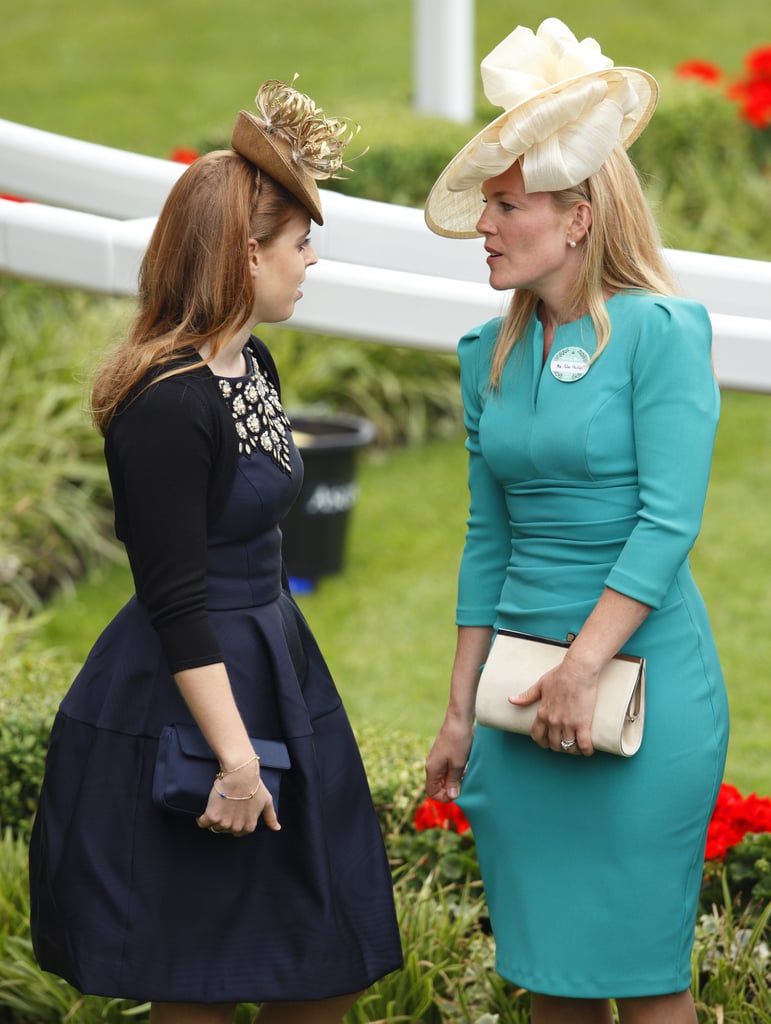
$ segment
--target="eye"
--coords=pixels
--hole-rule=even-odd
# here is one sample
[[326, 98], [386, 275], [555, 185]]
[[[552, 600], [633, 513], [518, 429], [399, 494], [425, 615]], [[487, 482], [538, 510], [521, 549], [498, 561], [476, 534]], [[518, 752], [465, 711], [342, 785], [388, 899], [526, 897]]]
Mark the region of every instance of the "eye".
[[304, 251], [306, 247], [311, 244], [311, 238], [309, 234], [300, 244], [299, 247], [299, 251]]
[[[508, 203], [498, 199], [497, 204], [498, 206], [503, 212], [508, 213], [518, 208], [513, 204]], [[484, 207], [489, 204], [490, 200], [486, 197], [482, 195], [481, 202]]]

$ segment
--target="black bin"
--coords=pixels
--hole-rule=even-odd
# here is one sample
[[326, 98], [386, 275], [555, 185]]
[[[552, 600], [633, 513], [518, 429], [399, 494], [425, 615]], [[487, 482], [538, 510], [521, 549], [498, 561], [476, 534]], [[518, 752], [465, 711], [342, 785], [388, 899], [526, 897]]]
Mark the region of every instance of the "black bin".
[[283, 553], [288, 575], [294, 579], [314, 582], [324, 576], [336, 574], [343, 570], [346, 533], [351, 510], [357, 501], [356, 462], [359, 449], [371, 443], [375, 437], [375, 424], [363, 418], [338, 414], [297, 413], [290, 415], [295, 442], [302, 453], [305, 469], [303, 485], [296, 501], [281, 525], [283, 536]]

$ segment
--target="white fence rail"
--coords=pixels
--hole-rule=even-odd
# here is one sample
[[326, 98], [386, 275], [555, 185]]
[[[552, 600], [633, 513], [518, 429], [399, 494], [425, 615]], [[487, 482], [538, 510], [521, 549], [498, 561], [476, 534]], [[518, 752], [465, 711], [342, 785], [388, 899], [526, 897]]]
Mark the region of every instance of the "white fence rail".
[[[185, 168], [178, 164], [69, 139], [0, 120], [0, 191], [34, 200], [23, 204], [0, 199], [0, 272], [108, 294], [130, 295], [136, 292], [137, 270], [157, 214], [171, 186]], [[322, 261], [310, 273], [292, 322], [293, 326], [369, 340], [446, 351], [454, 350], [458, 337], [468, 328], [501, 312], [506, 297], [489, 289], [480, 240], [449, 241], [430, 234], [418, 210], [324, 192], [325, 227], [313, 229], [314, 245]], [[714, 330], [716, 371], [722, 387], [771, 393], [771, 263], [667, 249], [666, 256], [684, 294], [702, 302], [709, 310]]]

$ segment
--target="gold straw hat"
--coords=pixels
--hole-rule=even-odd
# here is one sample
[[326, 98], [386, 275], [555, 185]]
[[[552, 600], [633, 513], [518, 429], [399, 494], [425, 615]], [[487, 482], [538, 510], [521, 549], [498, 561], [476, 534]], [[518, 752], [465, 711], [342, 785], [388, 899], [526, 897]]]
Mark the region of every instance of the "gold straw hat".
[[506, 171], [515, 161], [520, 160], [526, 192], [553, 191], [577, 185], [599, 169], [619, 142], [627, 148], [643, 130], [655, 109], [659, 91], [655, 78], [641, 69], [615, 66], [592, 37], [579, 42], [567, 26], [555, 17], [543, 21], [536, 33], [520, 25], [482, 61], [481, 71], [486, 98], [506, 110], [462, 148], [437, 179], [426, 202], [425, 218], [430, 230], [442, 236], [462, 238], [478, 236], [475, 226], [482, 212], [481, 182]]
[[282, 185], [301, 202], [316, 223], [324, 224], [317, 180], [340, 177], [337, 173], [343, 166], [343, 154], [346, 146], [359, 130], [346, 119], [327, 118], [308, 96], [277, 80], [263, 82], [255, 100], [257, 116], [243, 109], [239, 114], [233, 130], [231, 144], [233, 149]]

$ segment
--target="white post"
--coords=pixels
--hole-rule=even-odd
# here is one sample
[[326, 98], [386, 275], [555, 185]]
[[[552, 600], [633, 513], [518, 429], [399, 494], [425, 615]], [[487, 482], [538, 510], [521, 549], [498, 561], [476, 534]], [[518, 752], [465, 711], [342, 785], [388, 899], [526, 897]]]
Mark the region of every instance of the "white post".
[[435, 114], [456, 122], [465, 123], [473, 120], [474, 108], [474, 0], [413, 0], [413, 77], [415, 90], [414, 103], [416, 109], [422, 113]]

